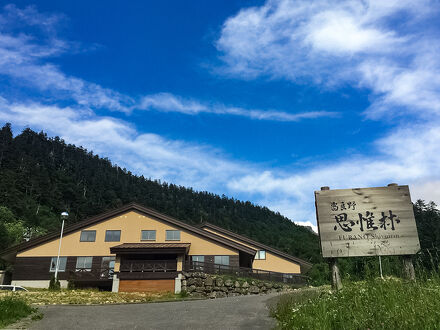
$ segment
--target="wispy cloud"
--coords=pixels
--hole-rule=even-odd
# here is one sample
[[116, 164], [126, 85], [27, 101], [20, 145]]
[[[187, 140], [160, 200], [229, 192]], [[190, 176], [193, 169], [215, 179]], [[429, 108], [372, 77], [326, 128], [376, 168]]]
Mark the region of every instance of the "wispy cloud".
[[323, 111], [313, 111], [298, 113], [294, 113], [272, 110], [247, 109], [238, 107], [227, 106], [222, 104], [211, 104], [203, 103], [197, 100], [187, 99], [168, 93], [158, 93], [143, 97], [137, 108], [147, 110], [149, 109], [166, 112], [177, 112], [192, 115], [203, 113], [207, 113], [221, 115], [229, 115], [247, 117], [251, 119], [262, 120], [287, 121], [294, 122], [304, 119], [312, 119], [324, 117], [335, 117], [339, 115], [337, 112]]
[[[258, 120], [295, 121], [325, 117], [333, 117], [337, 113], [325, 111], [293, 112], [293, 113], [275, 110], [248, 109], [218, 104], [210, 104], [166, 93], [147, 95], [142, 97], [125, 95], [116, 91], [82, 79], [77, 77], [67, 75], [57, 66], [49, 62], [51, 57], [60, 56], [69, 51], [75, 50], [74, 44], [59, 38], [56, 33], [56, 27], [60, 23], [62, 15], [53, 14], [47, 15], [38, 12], [34, 7], [18, 8], [13, 5], [4, 6], [4, 11], [0, 16], [0, 74], [8, 76], [13, 79], [16, 83], [43, 91], [54, 100], [72, 100], [77, 104], [86, 107], [107, 109], [107, 110], [124, 112], [128, 114], [135, 110], [147, 109], [168, 112], [177, 112], [189, 115], [203, 113], [240, 116]], [[32, 26], [40, 30], [42, 36], [35, 38], [31, 35], [14, 32], [22, 26]]]
[[264, 76], [291, 80], [301, 84], [310, 82], [324, 86], [334, 86], [348, 83], [355, 87], [371, 89], [372, 105], [365, 113], [373, 119], [385, 115], [418, 114], [422, 109], [424, 113], [439, 115], [440, 65], [439, 53], [440, 35], [435, 17], [439, 16], [440, 6], [437, 1], [334, 1], [322, 0], [314, 1], [270, 0], [261, 6], [243, 9], [236, 15], [226, 20], [222, 28], [221, 35], [216, 44], [225, 65], [218, 70], [223, 73], [248, 79]]

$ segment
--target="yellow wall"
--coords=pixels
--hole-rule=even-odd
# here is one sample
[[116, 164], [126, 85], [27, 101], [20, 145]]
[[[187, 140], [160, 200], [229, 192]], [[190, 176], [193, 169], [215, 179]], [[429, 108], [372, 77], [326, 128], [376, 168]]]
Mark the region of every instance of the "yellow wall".
[[[154, 242], [159, 243], [192, 243], [188, 254], [193, 255], [238, 255], [237, 251], [191, 233], [170, 225], [164, 222], [158, 221], [136, 212], [131, 211], [124, 214], [109, 219], [82, 229], [78, 231], [64, 236], [62, 240], [61, 256], [110, 256], [110, 247], [126, 243]], [[31, 257], [56, 256], [58, 251], [59, 239], [54, 240], [19, 253], [16, 257]], [[121, 238], [120, 242], [105, 242], [105, 230], [121, 230]], [[80, 236], [81, 230], [96, 230], [96, 237], [95, 242], [80, 242]], [[165, 230], [181, 230], [181, 241], [165, 241]], [[156, 230], [156, 241], [141, 241], [141, 230]]]
[[[301, 273], [300, 266], [299, 264], [294, 262], [278, 256], [266, 251], [266, 259], [262, 260], [254, 260], [253, 263], [252, 268], [276, 272], [289, 273]], [[210, 228], [202, 228], [205, 230], [213, 233], [256, 250], [259, 250], [259, 248], [242, 241], [230, 236], [216, 231]]]

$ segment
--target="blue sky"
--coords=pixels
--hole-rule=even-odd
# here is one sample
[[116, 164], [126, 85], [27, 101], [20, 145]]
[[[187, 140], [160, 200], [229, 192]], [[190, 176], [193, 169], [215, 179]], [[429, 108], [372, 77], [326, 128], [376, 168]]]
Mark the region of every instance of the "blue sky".
[[315, 225], [313, 191], [325, 186], [336, 188], [379, 186], [394, 182], [410, 185], [413, 198], [440, 201], [438, 186], [440, 182], [440, 32], [438, 1], [296, 1], [290, 0], [244, 1], [111, 1], [107, 2], [21, 1], [2, 5], [0, 12], [0, 121], [12, 123], [16, 134], [26, 127], [60, 136], [70, 143], [83, 146], [140, 175], [254, 202], [280, 212], [298, 223]]

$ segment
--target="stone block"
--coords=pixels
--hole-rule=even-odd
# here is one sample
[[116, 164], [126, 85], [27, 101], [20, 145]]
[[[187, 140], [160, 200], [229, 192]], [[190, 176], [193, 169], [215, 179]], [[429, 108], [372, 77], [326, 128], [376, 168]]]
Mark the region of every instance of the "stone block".
[[196, 288], [194, 285], [189, 286], [187, 288], [187, 292], [190, 293], [194, 292]]
[[205, 280], [205, 286], [212, 286], [214, 281], [213, 282], [213, 278], [211, 277], [207, 277]]
[[237, 281], [235, 281], [234, 286], [236, 288], [240, 288], [240, 283]]
[[196, 281], [196, 279], [191, 277], [192, 278], [188, 278], [187, 281], [187, 286], [190, 286], [195, 285]]
[[260, 288], [259, 290], [258, 286], [254, 286], [256, 285], [252, 286], [249, 288], [249, 292], [252, 294], [259, 294], [260, 292]]
[[248, 282], [245, 282], [242, 284], [242, 288], [249, 288], [250, 286]]
[[224, 284], [226, 287], [231, 287], [233, 285], [233, 281], [229, 279], [225, 281]]
[[216, 281], [216, 286], [221, 287], [224, 285], [223, 279], [221, 277], [217, 277], [215, 281]]

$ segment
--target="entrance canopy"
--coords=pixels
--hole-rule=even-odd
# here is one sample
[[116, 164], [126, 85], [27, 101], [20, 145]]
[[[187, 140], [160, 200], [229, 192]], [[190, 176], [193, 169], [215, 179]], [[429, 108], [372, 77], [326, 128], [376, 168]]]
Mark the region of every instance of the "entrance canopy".
[[189, 250], [191, 243], [125, 243], [120, 245], [109, 248], [111, 253], [120, 255], [123, 254], [158, 254], [156, 253], [165, 254], [187, 254]]

